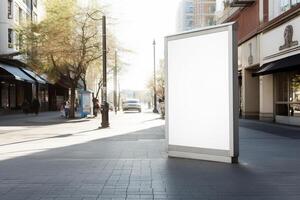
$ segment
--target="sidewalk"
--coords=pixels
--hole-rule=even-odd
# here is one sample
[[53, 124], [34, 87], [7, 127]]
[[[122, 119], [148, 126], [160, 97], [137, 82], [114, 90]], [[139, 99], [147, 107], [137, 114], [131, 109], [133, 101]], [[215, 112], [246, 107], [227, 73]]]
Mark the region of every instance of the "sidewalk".
[[[45, 144], [57, 143], [62, 141], [69, 144], [62, 147], [52, 148], [39, 152], [0, 161], [0, 200], [60, 200], [133, 199], [167, 199], [242, 200], [300, 200], [300, 151], [299, 128], [270, 124], [254, 121], [242, 120], [240, 130], [240, 163], [234, 165], [219, 163], [193, 160], [168, 158], [165, 150], [164, 129], [163, 122], [155, 115], [147, 113], [140, 114], [122, 114], [112, 120], [113, 128], [92, 131], [82, 134], [76, 134], [69, 137], [48, 140]], [[89, 122], [84, 122], [80, 126], [86, 124], [91, 130], [94, 123], [98, 122], [93, 120]], [[75, 140], [78, 144], [71, 144]], [[38, 145], [37, 141], [31, 144]]]

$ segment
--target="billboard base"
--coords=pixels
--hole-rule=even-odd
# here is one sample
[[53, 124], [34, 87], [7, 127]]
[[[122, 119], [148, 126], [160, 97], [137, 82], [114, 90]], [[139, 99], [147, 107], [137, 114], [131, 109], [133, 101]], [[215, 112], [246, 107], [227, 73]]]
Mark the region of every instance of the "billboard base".
[[172, 151], [168, 151], [168, 156], [174, 158], [184, 158], [200, 160], [211, 161], [217, 162], [230, 163], [238, 163], [238, 157], [222, 156], [212, 155], [206, 154], [192, 153], [188, 152]]

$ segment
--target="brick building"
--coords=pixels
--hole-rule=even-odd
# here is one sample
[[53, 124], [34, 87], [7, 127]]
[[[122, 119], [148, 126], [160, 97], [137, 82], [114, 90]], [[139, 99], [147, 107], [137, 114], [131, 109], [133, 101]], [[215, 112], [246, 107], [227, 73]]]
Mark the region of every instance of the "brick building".
[[218, 15], [217, 23], [222, 23], [236, 21], [238, 28], [238, 64], [240, 77], [241, 115], [245, 118], [258, 118], [262, 120], [276, 121], [276, 122], [296, 125], [300, 125], [300, 48], [299, 44], [300, 38], [300, 0], [252, 0], [250, 1], [236, 0], [224, 2], [225, 7], [221, 14]]

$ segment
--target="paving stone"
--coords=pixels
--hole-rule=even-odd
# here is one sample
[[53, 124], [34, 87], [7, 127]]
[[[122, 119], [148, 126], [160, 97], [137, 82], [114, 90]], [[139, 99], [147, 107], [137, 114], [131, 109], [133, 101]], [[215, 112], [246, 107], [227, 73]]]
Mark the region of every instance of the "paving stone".
[[[179, 199], [190, 200], [195, 199], [220, 200], [296, 200], [300, 199], [300, 128], [279, 125], [246, 120], [241, 120], [240, 127], [240, 163], [232, 165], [228, 164], [184, 159], [168, 158], [165, 150], [165, 146], [163, 126], [149, 127], [123, 135], [100, 139], [94, 139], [74, 145], [69, 145], [0, 161], [0, 200], [71, 200], [135, 199], [170, 199], [175, 200]], [[91, 126], [91, 122], [81, 122], [87, 126]], [[135, 121], [140, 116], [131, 115]], [[89, 137], [89, 131], [85, 137]]]

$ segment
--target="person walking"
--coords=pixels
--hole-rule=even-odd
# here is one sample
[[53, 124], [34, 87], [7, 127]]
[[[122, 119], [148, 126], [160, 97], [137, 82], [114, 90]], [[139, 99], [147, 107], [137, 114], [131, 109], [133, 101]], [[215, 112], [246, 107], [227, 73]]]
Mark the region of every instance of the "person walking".
[[94, 109], [93, 112], [94, 116], [97, 117], [100, 107], [98, 99], [94, 98], [93, 101], [93, 105], [94, 103], [93, 108]]
[[66, 101], [65, 106], [65, 117], [68, 118], [69, 118], [70, 110], [70, 105], [69, 101]]

